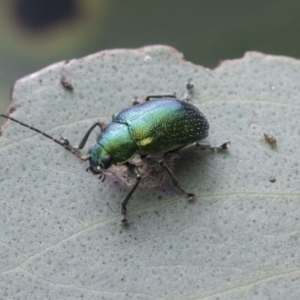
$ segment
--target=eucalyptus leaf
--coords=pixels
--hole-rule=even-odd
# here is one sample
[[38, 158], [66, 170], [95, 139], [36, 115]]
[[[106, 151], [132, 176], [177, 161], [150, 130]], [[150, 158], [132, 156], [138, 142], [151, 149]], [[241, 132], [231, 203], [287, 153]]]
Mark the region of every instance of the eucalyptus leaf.
[[[241, 59], [225, 61], [213, 71], [185, 61], [180, 53], [167, 46], [152, 46], [134, 50], [115, 50], [105, 51], [79, 59], [58, 63], [17, 81], [13, 88], [10, 110], [12, 117], [36, 127], [57, 138], [65, 136], [74, 144], [79, 142], [89, 127], [96, 121], [110, 122], [112, 114], [130, 106], [130, 100], [134, 97], [142, 98], [149, 94], [176, 92], [178, 96], [183, 95], [185, 82], [191, 77], [195, 84], [193, 103], [206, 115], [210, 123], [210, 134], [205, 142], [217, 145], [229, 140], [232, 146], [227, 153], [204, 152], [192, 146], [168, 160], [182, 187], [198, 196], [191, 203], [173, 186], [160, 168], [145, 168], [138, 162], [143, 178], [141, 184], [128, 203], [129, 227], [120, 226], [120, 202], [132, 185], [124, 167], [113, 167], [103, 183], [94, 175], [85, 171], [88, 164], [45, 137], [8, 120], [1, 128], [0, 147], [1, 176], [0, 181], [0, 299], [255, 299], [299, 299], [300, 233], [299, 125], [300, 62], [295, 59], [249, 52]], [[274, 149], [264, 138], [264, 133], [271, 134], [278, 142]], [[61, 82], [62, 77], [73, 86], [73, 90], [64, 87]], [[89, 137], [88, 145], [94, 145], [98, 132]]]

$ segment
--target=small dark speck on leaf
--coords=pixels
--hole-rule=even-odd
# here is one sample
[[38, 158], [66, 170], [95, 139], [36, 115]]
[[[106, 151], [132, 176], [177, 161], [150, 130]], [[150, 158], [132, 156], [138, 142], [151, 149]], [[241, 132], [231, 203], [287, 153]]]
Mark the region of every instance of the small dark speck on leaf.
[[71, 82], [67, 80], [65, 76], [61, 76], [61, 77], [60, 81], [62, 85], [66, 90], [73, 91], [73, 89], [74, 89], [72, 84]]
[[277, 144], [277, 142], [275, 138], [271, 134], [265, 133], [264, 132], [264, 137], [266, 141], [270, 144], [272, 148], [276, 148]]

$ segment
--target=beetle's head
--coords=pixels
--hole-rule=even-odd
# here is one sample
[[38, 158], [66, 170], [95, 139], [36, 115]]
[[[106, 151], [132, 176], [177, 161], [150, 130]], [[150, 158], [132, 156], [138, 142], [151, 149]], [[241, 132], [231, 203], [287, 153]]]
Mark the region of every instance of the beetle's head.
[[89, 169], [93, 174], [102, 174], [103, 170], [107, 169], [111, 166], [112, 162], [112, 158], [105, 150], [101, 145], [97, 144], [88, 150], [90, 164]]

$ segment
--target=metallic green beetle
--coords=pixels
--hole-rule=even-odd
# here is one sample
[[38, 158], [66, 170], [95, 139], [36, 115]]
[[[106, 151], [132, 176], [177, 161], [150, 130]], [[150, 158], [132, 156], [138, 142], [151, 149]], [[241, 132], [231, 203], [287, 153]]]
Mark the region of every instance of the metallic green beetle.
[[[132, 107], [118, 112], [112, 116], [112, 122], [107, 125], [101, 122], [95, 123], [87, 132], [78, 146], [73, 146], [66, 137], [58, 140], [39, 130], [10, 117], [1, 114], [1, 116], [7, 118], [33, 130], [51, 139], [77, 156], [82, 160], [89, 160], [90, 164], [88, 169], [94, 174], [100, 175], [99, 178], [105, 179], [105, 170], [109, 168], [112, 164], [117, 165], [123, 164], [127, 166], [128, 170], [128, 175], [135, 178], [136, 182], [122, 201], [121, 206], [121, 223], [126, 224], [128, 221], [126, 216], [127, 212], [127, 203], [135, 190], [139, 184], [141, 177], [136, 166], [129, 161], [134, 154], [139, 154], [143, 161], [150, 164], [159, 164], [167, 172], [175, 186], [182, 192], [186, 194], [188, 200], [193, 199], [195, 195], [186, 191], [179, 185], [178, 181], [172, 172], [165, 164], [163, 160], [157, 160], [148, 156], [152, 154], [164, 156], [168, 153], [176, 151], [193, 143], [201, 149], [218, 150], [228, 150], [230, 142], [223, 143], [222, 145], [215, 147], [205, 144], [198, 143], [208, 136], [209, 126], [207, 119], [197, 108], [188, 102], [191, 97], [191, 93], [194, 85], [190, 79], [186, 85], [187, 91], [182, 99], [178, 99], [174, 94], [162, 95], [155, 95], [147, 96], [144, 103], [140, 103], [135, 100]], [[90, 134], [96, 126], [100, 127], [101, 131], [96, 143], [88, 152], [88, 156], [81, 156], [77, 151], [83, 149]]]

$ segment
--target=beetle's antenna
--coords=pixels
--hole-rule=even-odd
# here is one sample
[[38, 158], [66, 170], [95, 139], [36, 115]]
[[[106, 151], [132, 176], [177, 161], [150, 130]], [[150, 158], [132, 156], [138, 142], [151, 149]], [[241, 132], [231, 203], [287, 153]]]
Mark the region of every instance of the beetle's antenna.
[[84, 161], [85, 161], [89, 158], [86, 156], [82, 156], [69, 146], [44, 132], [36, 128], [26, 124], [13, 118], [3, 114], [0, 114], [0, 116], [15, 122], [36, 132], [50, 139], [54, 142], [58, 144], [66, 149], [79, 158]]

